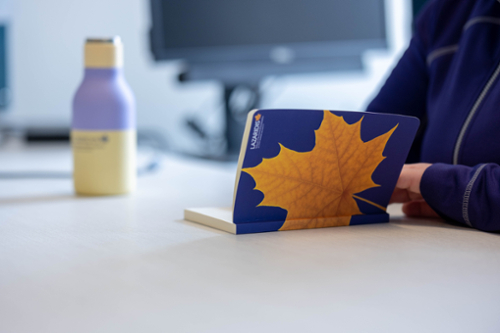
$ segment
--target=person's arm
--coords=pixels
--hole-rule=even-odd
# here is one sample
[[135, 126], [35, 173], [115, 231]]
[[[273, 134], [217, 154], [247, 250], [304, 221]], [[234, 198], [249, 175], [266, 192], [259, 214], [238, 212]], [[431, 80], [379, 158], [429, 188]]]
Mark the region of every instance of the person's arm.
[[367, 107], [366, 111], [373, 112], [399, 114], [408, 115], [418, 117], [421, 121], [421, 125], [409, 154], [407, 162], [413, 163], [420, 161], [420, 149], [422, 138], [426, 125], [426, 111], [428, 87], [428, 70], [426, 60], [430, 41], [428, 37], [432, 34], [430, 25], [432, 12], [432, 6], [428, 6], [419, 17], [416, 22], [416, 28], [408, 48], [405, 52], [376, 96]]
[[420, 190], [424, 199], [431, 207], [442, 215], [452, 220], [460, 222], [483, 231], [500, 231], [500, 166], [493, 163], [481, 164], [473, 167], [436, 163], [427, 169], [423, 174], [420, 186]]
[[431, 217], [440, 215], [446, 219], [456, 221], [484, 231], [500, 231], [500, 166], [492, 163], [481, 164], [473, 167], [459, 165], [418, 163], [405, 165], [399, 179], [390, 202], [404, 202], [403, 209], [405, 215], [419, 217]]
[[400, 114], [413, 116], [421, 118], [425, 115], [428, 87], [427, 67], [425, 58], [426, 51], [418, 31], [413, 37], [408, 48], [399, 61], [376, 96], [367, 107], [365, 111], [374, 112]]

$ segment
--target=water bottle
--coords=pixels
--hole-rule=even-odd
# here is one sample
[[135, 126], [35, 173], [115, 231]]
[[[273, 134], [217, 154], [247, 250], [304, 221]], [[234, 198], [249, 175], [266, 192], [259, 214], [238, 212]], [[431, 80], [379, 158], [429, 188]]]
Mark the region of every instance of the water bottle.
[[73, 176], [75, 191], [82, 195], [112, 195], [125, 194], [134, 190], [136, 185], [136, 131], [135, 100], [133, 94], [124, 77], [123, 68], [123, 45], [119, 37], [105, 39], [87, 39], [85, 45], [85, 67], [83, 81], [77, 90], [73, 100], [71, 139], [74, 167]]

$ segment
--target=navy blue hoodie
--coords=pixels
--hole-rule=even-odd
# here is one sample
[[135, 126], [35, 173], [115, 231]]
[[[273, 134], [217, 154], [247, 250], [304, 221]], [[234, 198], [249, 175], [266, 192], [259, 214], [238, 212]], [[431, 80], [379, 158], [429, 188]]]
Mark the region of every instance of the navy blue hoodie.
[[446, 218], [486, 231], [500, 231], [500, 2], [493, 0], [436, 0], [430, 2], [416, 21], [415, 33], [408, 48], [380, 91], [368, 107], [367, 111], [412, 115], [422, 119], [422, 126], [410, 153], [408, 162], [424, 162], [435, 163], [424, 172], [420, 187], [423, 197], [433, 209]]

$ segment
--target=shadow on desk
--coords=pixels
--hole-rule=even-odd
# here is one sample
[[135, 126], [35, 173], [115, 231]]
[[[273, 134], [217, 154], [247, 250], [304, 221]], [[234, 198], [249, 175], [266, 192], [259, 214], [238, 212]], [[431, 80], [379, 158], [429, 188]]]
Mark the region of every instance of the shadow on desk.
[[26, 197], [27, 196], [20, 197], [4, 198], [0, 198], [0, 206], [14, 205], [21, 204], [43, 203], [50, 202], [57, 202], [73, 200], [78, 197], [73, 194], [62, 194], [58, 195], [45, 195]]
[[58, 203], [79, 200], [88, 200], [97, 199], [101, 200], [104, 198], [116, 198], [121, 196], [80, 196], [72, 192], [68, 193], [54, 194], [48, 195], [26, 196], [0, 198], [0, 206], [21, 205], [28, 204], [51, 203]]
[[450, 221], [446, 221], [442, 219], [438, 218], [414, 218], [403, 216], [398, 216], [396, 217], [391, 217], [390, 223], [394, 225], [407, 226], [416, 226], [435, 227], [440, 228], [460, 230], [467, 231], [482, 232], [486, 233], [490, 235], [499, 235], [500, 237], [500, 232], [488, 232], [479, 230], [457, 222]]
[[451, 223], [439, 218], [413, 218], [404, 216], [400, 216], [392, 217], [391, 215], [390, 223], [396, 225], [422, 226], [431, 227], [436, 227], [454, 229], [468, 229], [475, 230], [475, 229], [456, 223]]
[[[438, 218], [411, 218], [403, 215], [391, 217], [389, 223], [373, 224], [352, 226], [348, 226], [348, 228], [365, 228], [369, 229], [373, 227], [377, 229], [382, 228], [386, 228], [393, 229], [401, 226], [430, 227], [459, 230], [468, 231], [477, 231], [476, 229], [457, 223], [448, 222]], [[216, 234], [221, 234], [232, 235], [223, 231], [206, 226], [196, 223], [184, 220], [176, 220], [175, 223], [184, 223], [192, 227], [205, 230], [212, 231]], [[345, 227], [335, 227], [333, 228], [303, 229], [291, 231], [294, 232], [307, 232], [313, 230], [327, 230], [341, 228]], [[243, 235], [238, 235], [238, 237], [245, 236]]]

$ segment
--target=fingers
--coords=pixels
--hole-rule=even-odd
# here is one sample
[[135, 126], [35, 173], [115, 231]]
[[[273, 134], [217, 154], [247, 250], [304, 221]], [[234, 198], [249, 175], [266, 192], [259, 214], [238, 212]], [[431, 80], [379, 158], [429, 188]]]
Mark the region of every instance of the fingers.
[[422, 200], [422, 194], [418, 193], [411, 192], [405, 189], [396, 188], [393, 193], [392, 195], [389, 203], [403, 203], [411, 201], [420, 200]]
[[415, 164], [406, 164], [404, 165], [399, 178], [397, 182], [396, 187], [390, 199], [390, 203], [401, 203], [418, 200], [421, 200], [422, 198], [420, 191], [420, 184], [422, 176], [425, 171], [431, 164], [423, 163], [419, 163]]
[[415, 164], [406, 164], [404, 165], [396, 186], [396, 188], [401, 189], [406, 189], [411, 193], [420, 194], [420, 184], [422, 176], [425, 171], [431, 164], [425, 163], [419, 163]]
[[410, 217], [439, 217], [439, 215], [424, 201], [413, 201], [405, 203], [404, 202], [402, 209], [404, 214]]
[[396, 187], [390, 199], [389, 203], [402, 203], [407, 202], [412, 200], [409, 198], [409, 194], [407, 190], [401, 189]]
[[420, 191], [420, 184], [424, 171], [432, 164], [422, 163], [415, 164], [408, 164], [404, 165], [394, 191], [390, 199], [390, 203], [403, 203], [403, 211], [407, 216], [416, 217], [439, 217], [437, 213], [424, 201]]

